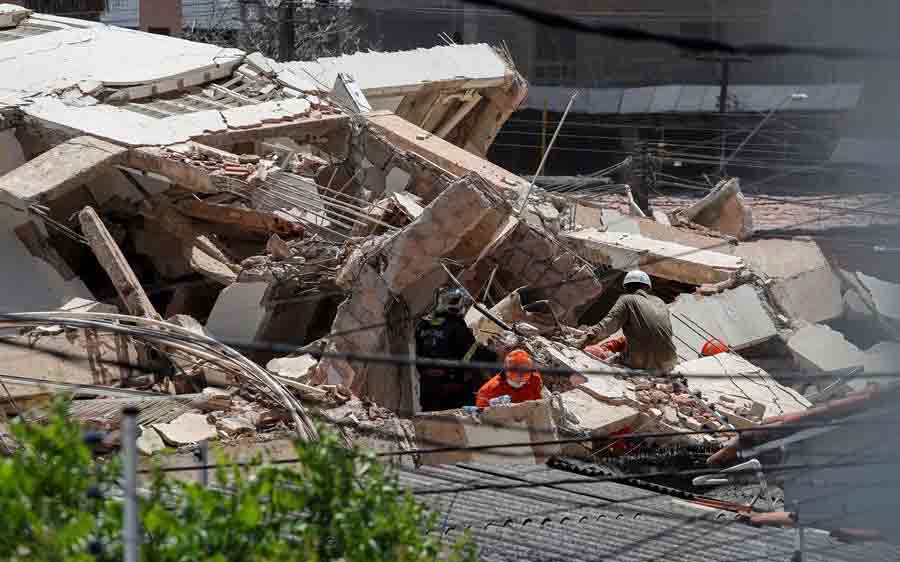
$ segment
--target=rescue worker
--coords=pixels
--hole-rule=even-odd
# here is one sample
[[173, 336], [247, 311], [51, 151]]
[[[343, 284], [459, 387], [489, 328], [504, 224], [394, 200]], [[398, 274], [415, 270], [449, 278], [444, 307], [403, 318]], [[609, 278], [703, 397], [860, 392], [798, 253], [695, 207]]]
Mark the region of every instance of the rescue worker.
[[673, 333], [668, 307], [661, 299], [651, 294], [651, 279], [644, 271], [634, 270], [627, 273], [623, 283], [626, 293], [619, 298], [611, 310], [601, 322], [589, 329], [586, 335], [578, 342], [581, 347], [602, 341], [622, 328], [627, 344], [627, 349], [624, 353], [624, 363], [631, 368], [664, 371], [670, 371], [677, 363], [677, 357], [672, 338]]
[[477, 407], [489, 407], [492, 399], [508, 395], [511, 403], [519, 403], [531, 400], [541, 400], [543, 384], [540, 374], [532, 370], [534, 366], [531, 357], [525, 350], [514, 350], [507, 355], [504, 362], [505, 368], [504, 372], [496, 375], [482, 386], [478, 392], [476, 402]]
[[[424, 358], [459, 361], [472, 359], [472, 355], [479, 350], [473, 333], [464, 320], [468, 300], [462, 290], [455, 288], [444, 288], [437, 295], [433, 313], [423, 318], [418, 324], [415, 331], [416, 349], [417, 356]], [[419, 368], [420, 380], [420, 403], [423, 411], [432, 411], [458, 408], [472, 403], [472, 398], [480, 380], [475, 380], [475, 375], [460, 368], [449, 369], [425, 367]]]

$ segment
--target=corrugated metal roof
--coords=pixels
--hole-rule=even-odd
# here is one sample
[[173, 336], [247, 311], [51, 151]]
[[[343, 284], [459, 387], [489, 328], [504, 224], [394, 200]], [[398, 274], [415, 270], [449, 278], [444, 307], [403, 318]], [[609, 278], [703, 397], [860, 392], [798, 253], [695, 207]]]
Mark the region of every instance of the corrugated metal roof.
[[[719, 85], [664, 85], [635, 88], [583, 88], [573, 107], [572, 112], [592, 114], [680, 113], [718, 112]], [[862, 93], [863, 85], [859, 83], [834, 83], [830, 84], [790, 85], [734, 85], [729, 88], [728, 110], [734, 112], [752, 112], [767, 111], [781, 106], [781, 111], [842, 111], [854, 108], [858, 103]], [[525, 104], [528, 108], [543, 109], [546, 103], [549, 110], [561, 112], [567, 104], [571, 88], [539, 86], [532, 86]], [[801, 92], [809, 96], [805, 100], [787, 104], [783, 102], [794, 92]]]
[[[791, 530], [754, 528], [737, 521], [730, 513], [697, 508], [663, 495], [616, 483], [600, 482], [544, 466], [524, 465], [485, 465], [470, 463], [452, 466], [426, 467], [418, 470], [400, 469], [400, 483], [415, 493], [428, 490], [429, 494], [416, 497], [439, 515], [440, 533], [450, 542], [468, 531], [478, 546], [480, 561], [526, 560], [543, 561], [649, 561], [698, 562], [789, 561], [793, 553], [796, 533]], [[884, 544], [850, 545], [837, 542], [820, 531], [807, 531], [807, 561], [829, 561], [898, 560], [898, 549]], [[585, 480], [578, 483], [539, 487], [466, 491], [452, 491], [462, 487], [487, 484], [546, 483], [560, 480]]]

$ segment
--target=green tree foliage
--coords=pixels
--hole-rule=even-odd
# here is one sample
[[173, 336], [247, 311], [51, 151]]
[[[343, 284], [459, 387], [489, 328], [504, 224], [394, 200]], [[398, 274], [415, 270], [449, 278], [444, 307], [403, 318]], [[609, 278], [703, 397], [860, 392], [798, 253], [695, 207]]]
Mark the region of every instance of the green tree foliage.
[[[219, 458], [214, 485], [207, 487], [169, 477], [158, 469], [142, 483], [140, 514], [142, 533], [141, 560], [149, 562], [213, 562], [372, 561], [432, 562], [437, 560], [468, 561], [475, 559], [471, 543], [465, 539], [448, 549], [431, 532], [437, 520], [399, 488], [396, 481], [371, 454], [344, 448], [335, 436], [324, 430], [321, 442], [296, 444], [298, 463], [289, 467], [264, 466], [258, 462], [247, 468], [229, 466], [226, 458]], [[47, 424], [14, 424], [12, 430], [19, 447], [15, 454], [0, 460], [0, 560], [54, 562], [110, 562], [122, 560], [120, 465], [117, 460], [94, 461], [79, 427], [65, 420], [65, 405], [58, 406]]]

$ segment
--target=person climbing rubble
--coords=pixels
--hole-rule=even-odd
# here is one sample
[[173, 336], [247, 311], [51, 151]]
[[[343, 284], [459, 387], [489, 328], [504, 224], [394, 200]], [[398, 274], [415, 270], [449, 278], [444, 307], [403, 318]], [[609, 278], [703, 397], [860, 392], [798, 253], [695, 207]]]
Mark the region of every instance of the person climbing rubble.
[[[495, 376], [483, 385], [478, 392], [475, 406], [483, 408], [496, 404], [496, 399], [504, 403], [519, 403], [531, 400], [538, 400], [542, 398], [543, 383], [539, 373], [532, 370], [534, 366], [531, 356], [525, 350], [516, 350], [507, 354], [504, 362], [505, 370]], [[508, 396], [508, 402], [502, 398]]]
[[632, 368], [665, 371], [671, 370], [677, 363], [677, 356], [672, 338], [673, 334], [668, 306], [660, 299], [650, 293], [652, 287], [650, 278], [644, 271], [634, 270], [626, 274], [623, 284], [626, 293], [619, 298], [611, 310], [601, 322], [587, 330], [575, 342], [579, 349], [602, 341], [622, 328], [625, 338], [625, 344], [621, 355], [623, 363]]
[[[479, 345], [464, 319], [469, 300], [463, 290], [456, 288], [442, 288], [437, 294], [433, 313], [424, 317], [418, 324], [415, 331], [416, 355], [422, 358], [457, 361], [478, 361], [493, 362], [497, 357]], [[422, 411], [433, 411], [459, 408], [465, 405], [470, 405], [482, 379], [479, 372], [458, 368], [452, 369], [444, 368], [426, 367], [420, 369], [420, 402]]]

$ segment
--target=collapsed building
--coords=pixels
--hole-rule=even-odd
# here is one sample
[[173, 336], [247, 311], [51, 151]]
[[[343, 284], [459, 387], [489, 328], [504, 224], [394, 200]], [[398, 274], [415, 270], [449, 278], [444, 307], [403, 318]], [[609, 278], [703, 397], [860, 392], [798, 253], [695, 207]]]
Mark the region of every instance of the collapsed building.
[[[420, 454], [419, 463], [543, 461], [560, 455], [590, 457], [620, 449], [616, 435], [658, 432], [654, 445], [718, 449], [739, 429], [878, 383], [897, 357], [898, 287], [886, 280], [833, 267], [815, 240], [763, 237], [736, 178], [724, 181], [702, 199], [652, 218], [640, 216], [625, 195], [612, 207], [570, 190], [530, 190], [529, 181], [485, 159], [495, 135], [526, 96], [527, 85], [505, 54], [486, 45], [451, 45], [398, 53], [363, 53], [315, 61], [281, 63], [240, 51], [31, 12], [5, 4], [0, 11], [0, 71], [16, 79], [0, 92], [0, 193], [5, 203], [2, 240], [9, 263], [0, 294], [8, 333], [2, 353], [5, 415], [38, 416], [47, 398], [60, 391], [76, 394], [72, 417], [114, 430], [123, 403], [138, 403], [145, 453], [217, 438], [229, 443], [278, 428], [314, 440], [316, 416], [376, 448], [462, 447], [531, 441], [511, 453], [459, 450]], [[390, 356], [415, 358], [413, 326], [432, 306], [435, 289], [458, 282], [492, 308], [490, 316], [473, 309], [465, 318], [480, 343], [497, 346], [507, 327], [547, 372], [551, 398], [473, 413], [469, 411], [421, 412], [415, 360], [377, 360]], [[621, 273], [639, 267], [653, 277], [656, 291], [669, 304], [680, 364], [666, 377], [627, 370], [569, 344], [570, 328], [600, 320], [621, 292]], [[867, 323], [879, 342], [862, 351], [834, 326], [841, 320]], [[701, 350], [708, 340], [724, 342], [728, 352], [706, 357]], [[579, 443], [552, 444], [559, 436], [583, 436]]]

